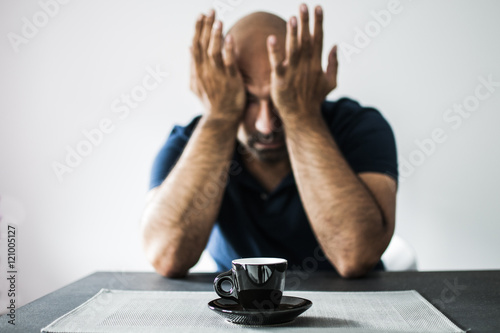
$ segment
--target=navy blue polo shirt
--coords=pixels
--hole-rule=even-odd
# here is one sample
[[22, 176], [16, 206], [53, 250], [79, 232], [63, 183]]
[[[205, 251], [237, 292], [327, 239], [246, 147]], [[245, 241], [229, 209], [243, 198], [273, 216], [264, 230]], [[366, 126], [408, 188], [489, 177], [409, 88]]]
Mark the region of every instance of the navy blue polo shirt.
[[[299, 195], [293, 173], [289, 173], [270, 194], [244, 166], [239, 152], [239, 143], [234, 152], [231, 170], [218, 216], [207, 246], [208, 251], [214, 259], [220, 271], [229, 270], [233, 259], [247, 257], [279, 257], [287, 259], [289, 268], [307, 270], [330, 270], [335, 269], [325, 258], [313, 233]], [[350, 99], [343, 98], [335, 102], [325, 101], [322, 105], [322, 115], [332, 135], [347, 161], [355, 173], [366, 172], [377, 172], [390, 175], [397, 180], [398, 175], [396, 146], [394, 136], [390, 125], [376, 109], [362, 106]], [[175, 126], [156, 158], [152, 170], [150, 189], [160, 185], [176, 163], [201, 116], [197, 116], [186, 126]], [[319, 192], [329, 189], [318, 188]], [[378, 268], [384, 267], [379, 263]]]

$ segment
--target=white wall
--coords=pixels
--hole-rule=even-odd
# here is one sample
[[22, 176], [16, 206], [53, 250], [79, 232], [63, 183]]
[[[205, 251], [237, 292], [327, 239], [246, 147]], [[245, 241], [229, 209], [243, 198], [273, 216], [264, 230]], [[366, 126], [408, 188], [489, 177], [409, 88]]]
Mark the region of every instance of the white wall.
[[[201, 111], [200, 105], [188, 89], [188, 49], [196, 16], [214, 3], [225, 3], [224, 23], [230, 24], [246, 13], [256, 10], [267, 10], [287, 17], [297, 13], [298, 1], [205, 0], [176, 2], [156, 0], [70, 1], [44, 23], [39, 1], [30, 0], [16, 1], [0, 0], [0, 132], [0, 206], [2, 241], [0, 257], [0, 310], [6, 303], [6, 222], [17, 224], [18, 307], [96, 270], [152, 270], [144, 258], [139, 242], [138, 227], [152, 161], [174, 123], [184, 124]], [[468, 1], [401, 0], [399, 10], [371, 41], [351, 56], [342, 52], [338, 88], [331, 97], [349, 96], [381, 110], [393, 126], [397, 138], [400, 157], [421, 164], [412, 170], [404, 169], [398, 196], [397, 232], [416, 249], [421, 270], [480, 269], [500, 269], [500, 234], [498, 197], [500, 160], [499, 154], [500, 94], [499, 86], [456, 130], [442, 118], [447, 109], [473, 95], [481, 77], [492, 75], [495, 82], [500, 82], [500, 46], [498, 42], [500, 2], [494, 0]], [[330, 0], [307, 3], [322, 3], [325, 11], [325, 48], [337, 43], [355, 46], [357, 30], [372, 26], [374, 17], [369, 13], [388, 8], [389, 0], [353, 1]], [[54, 160], [64, 164], [68, 146], [74, 149], [86, 137], [81, 133], [98, 127], [104, 119], [109, 119], [113, 127], [71, 173], [64, 174], [60, 182], [52, 167]], [[136, 88], [147, 74], [146, 68], [158, 67], [170, 75], [122, 120], [111, 108], [113, 101]], [[33, 21], [33, 15], [46, 25], [27, 39], [16, 53], [8, 37], [9, 33], [22, 34], [23, 18]], [[434, 128], [441, 128], [446, 138], [429, 156], [419, 153], [415, 140], [429, 139]]]

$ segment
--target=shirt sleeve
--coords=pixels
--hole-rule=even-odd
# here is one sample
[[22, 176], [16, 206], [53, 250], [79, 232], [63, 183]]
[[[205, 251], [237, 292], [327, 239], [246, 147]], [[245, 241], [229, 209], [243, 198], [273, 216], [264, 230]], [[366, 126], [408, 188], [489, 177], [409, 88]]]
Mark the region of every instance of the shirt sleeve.
[[172, 130], [164, 145], [162, 147], [158, 153], [153, 163], [150, 180], [149, 188], [152, 189], [160, 185], [168, 175], [181, 155], [194, 130], [199, 120], [200, 115], [192, 120], [190, 124], [186, 126], [180, 126], [176, 125]]
[[386, 174], [392, 177], [397, 181], [398, 177], [397, 150], [394, 135], [390, 125], [384, 117], [376, 110], [372, 108], [364, 108], [354, 120], [355, 124], [345, 140], [345, 145], [344, 154], [346, 159], [356, 173], [365, 172], [378, 172]]

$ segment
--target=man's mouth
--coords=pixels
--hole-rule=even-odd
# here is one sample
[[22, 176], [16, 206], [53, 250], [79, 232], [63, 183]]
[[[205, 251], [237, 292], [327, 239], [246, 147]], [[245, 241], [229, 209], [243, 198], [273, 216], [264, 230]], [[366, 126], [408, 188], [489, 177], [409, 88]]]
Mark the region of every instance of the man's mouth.
[[284, 145], [284, 141], [278, 141], [274, 142], [270, 142], [268, 143], [260, 142], [256, 142], [254, 143], [254, 147], [260, 149], [273, 149], [282, 147]]

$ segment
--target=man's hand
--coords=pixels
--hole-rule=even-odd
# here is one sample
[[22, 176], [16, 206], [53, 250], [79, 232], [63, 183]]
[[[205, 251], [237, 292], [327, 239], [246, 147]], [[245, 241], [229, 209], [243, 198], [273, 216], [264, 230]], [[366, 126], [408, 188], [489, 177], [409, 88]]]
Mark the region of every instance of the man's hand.
[[323, 18], [322, 8], [318, 5], [315, 9], [314, 35], [310, 36], [309, 25], [309, 15], [307, 6], [303, 3], [300, 7], [300, 23], [298, 28], [296, 17], [292, 17], [287, 24], [286, 53], [281, 50], [274, 35], [268, 37], [267, 44], [272, 73], [271, 74], [271, 97], [281, 117], [285, 120], [290, 116], [303, 116], [315, 111], [319, 114], [321, 104], [326, 97], [337, 85], [337, 70], [338, 66], [337, 55], [337, 46], [333, 47], [329, 54], [327, 70], [323, 72], [321, 61], [323, 42], [323, 30], [322, 26]]
[[245, 105], [245, 90], [242, 78], [235, 62], [234, 42], [231, 35], [227, 35], [223, 46], [222, 43], [222, 22], [218, 21], [214, 23], [215, 17], [215, 12], [213, 11], [207, 16], [201, 14], [197, 20], [195, 28], [195, 33], [191, 49], [192, 58], [191, 79], [191, 89], [200, 99], [205, 106], [209, 115], [219, 118], [239, 119], [243, 113]]

